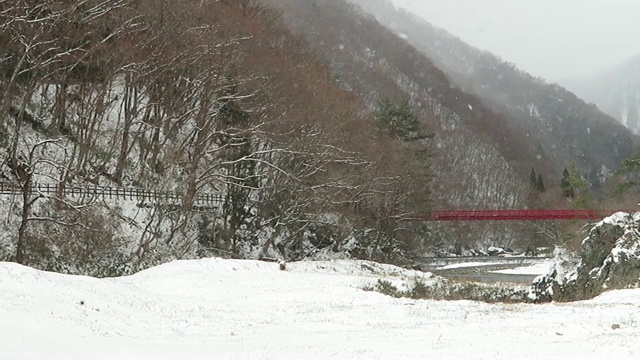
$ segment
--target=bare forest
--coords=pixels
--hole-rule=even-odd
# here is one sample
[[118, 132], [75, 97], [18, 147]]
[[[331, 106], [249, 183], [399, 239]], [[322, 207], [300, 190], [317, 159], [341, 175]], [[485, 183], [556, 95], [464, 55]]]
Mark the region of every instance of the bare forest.
[[[394, 136], [392, 122], [375, 123], [375, 114], [356, 93], [338, 85], [330, 69], [304, 41], [286, 28], [279, 13], [256, 1], [109, 1], [105, 0], [0, 1], [0, 139], [3, 182], [19, 187], [19, 195], [1, 196], [3, 215], [0, 257], [51, 270], [107, 275], [124, 273], [167, 260], [202, 256], [304, 258], [328, 251], [341, 252], [356, 257], [399, 261], [404, 257], [424, 251], [428, 243], [424, 224], [402, 221], [407, 214], [427, 212], [431, 206], [428, 143]], [[183, 193], [178, 201], [116, 202], [97, 196], [70, 197], [65, 189], [93, 184]], [[198, 206], [196, 199], [203, 194], [217, 196], [221, 201], [209, 207]], [[38, 184], [53, 184], [61, 191], [53, 194], [38, 191]]]
[[[410, 264], [415, 256], [459, 254], [496, 245], [521, 250], [562, 243], [578, 223], [550, 221], [520, 223], [414, 221], [437, 209], [479, 210], [593, 208], [601, 204], [616, 165], [628, 156], [635, 140], [592, 109], [572, 99], [535, 103], [545, 87], [565, 96], [563, 90], [537, 81], [487, 55], [483, 57], [437, 31], [434, 42], [451, 41], [437, 52], [412, 38], [428, 26], [382, 1], [356, 2], [374, 13], [386, 9], [378, 19], [344, 0], [177, 0], [58, 0], [54, 1], [0, 0], [0, 258], [49, 270], [105, 276], [130, 273], [165, 261], [212, 256], [292, 260], [349, 257]], [[587, 137], [569, 138], [578, 125], [574, 117], [584, 113], [589, 122], [587, 130], [612, 129], [620, 153], [606, 158], [608, 168], [595, 169], [588, 159], [599, 159], [610, 138], [595, 143]], [[466, 83], [461, 80], [465, 52], [478, 57]], [[500, 79], [493, 90], [478, 90], [485, 78]], [[557, 137], [545, 135], [545, 126], [560, 129]], [[507, 78], [491, 74], [505, 66]], [[455, 60], [448, 68], [442, 51]], [[567, 118], [552, 124], [553, 113]]]

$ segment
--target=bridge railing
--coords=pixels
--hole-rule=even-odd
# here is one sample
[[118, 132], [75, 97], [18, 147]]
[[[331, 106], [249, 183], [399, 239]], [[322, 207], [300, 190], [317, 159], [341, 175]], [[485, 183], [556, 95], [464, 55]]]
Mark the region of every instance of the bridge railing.
[[535, 210], [437, 210], [427, 214], [414, 213], [412, 216], [405, 218], [411, 221], [515, 221], [520, 220], [524, 221], [535, 220], [598, 220], [611, 215], [619, 211], [634, 212], [626, 210], [580, 209], [571, 209], [551, 210], [537, 209]]
[[[405, 221], [504, 221], [555, 220], [598, 220], [613, 214], [619, 211], [634, 212], [626, 210], [576, 209], [549, 210], [538, 209], [534, 210], [435, 210], [428, 214], [424, 213], [414, 213], [401, 217]], [[90, 186], [83, 186], [63, 184], [48, 184], [34, 183], [30, 190], [34, 195], [41, 194], [47, 195], [54, 194], [75, 197], [87, 195], [105, 199], [118, 199], [135, 200], [143, 202], [183, 203], [186, 194], [178, 191], [169, 191], [130, 187]], [[216, 194], [201, 193], [194, 196], [194, 205], [219, 206], [223, 201], [221, 195]], [[0, 194], [22, 194], [22, 188], [17, 184], [0, 181]]]

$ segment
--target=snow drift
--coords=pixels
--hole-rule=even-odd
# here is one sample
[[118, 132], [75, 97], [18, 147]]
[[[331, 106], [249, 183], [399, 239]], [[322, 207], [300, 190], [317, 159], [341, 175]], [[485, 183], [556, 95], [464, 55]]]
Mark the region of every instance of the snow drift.
[[243, 260], [206, 259], [173, 262], [126, 277], [101, 279], [44, 272], [10, 263], [0, 263], [0, 359], [331, 359], [422, 359], [426, 358], [505, 359], [535, 359], [600, 358], [636, 359], [639, 354], [640, 290], [616, 291], [591, 301], [557, 305], [489, 304], [466, 301], [437, 301], [397, 299], [361, 289], [383, 278], [400, 285], [420, 276], [428, 284], [436, 280], [428, 274], [370, 262], [354, 261], [302, 262], [288, 264], [287, 271], [280, 271], [277, 264]]

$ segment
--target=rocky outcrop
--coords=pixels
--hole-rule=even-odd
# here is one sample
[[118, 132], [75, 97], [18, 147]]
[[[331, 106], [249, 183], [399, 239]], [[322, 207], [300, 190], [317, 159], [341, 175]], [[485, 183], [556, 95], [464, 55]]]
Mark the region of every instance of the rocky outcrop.
[[640, 282], [640, 212], [633, 215], [621, 212], [613, 215], [596, 224], [590, 231], [588, 237], [583, 240], [580, 261], [576, 269], [565, 274], [563, 265], [559, 261], [549, 274], [536, 278], [532, 285], [529, 296], [532, 301], [536, 302], [559, 301], [573, 301], [589, 299], [594, 297], [607, 290], [637, 287]]

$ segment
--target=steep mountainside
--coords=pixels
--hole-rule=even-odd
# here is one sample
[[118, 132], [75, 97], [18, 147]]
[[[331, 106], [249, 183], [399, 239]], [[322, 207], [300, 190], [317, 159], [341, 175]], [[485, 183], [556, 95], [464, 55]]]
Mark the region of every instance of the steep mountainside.
[[[9, 260], [49, 270], [99, 275], [121, 274], [172, 259], [208, 256], [301, 258], [334, 251], [353, 256], [388, 260], [423, 252], [427, 237], [417, 223], [400, 222], [405, 213], [426, 212], [429, 207], [429, 175], [425, 170], [427, 161], [418, 155], [424, 146], [373, 131], [374, 115], [357, 95], [336, 85], [329, 67], [280, 21], [280, 15], [256, 1], [56, 0], [48, 1], [0, 2], [0, 207], [0, 261]], [[104, 196], [105, 185], [122, 192], [124, 186], [150, 195], [145, 199]], [[198, 203], [203, 194], [217, 200], [213, 203]], [[56, 192], [39, 190], [42, 183]], [[94, 193], [76, 191], [92, 186]]]
[[555, 84], [547, 84], [543, 79], [535, 78], [493, 55], [474, 48], [443, 30], [434, 27], [420, 18], [403, 10], [397, 10], [388, 0], [350, 0], [376, 16], [378, 20], [396, 32], [427, 55], [447, 73], [455, 83], [472, 93], [479, 95], [485, 102], [506, 116], [510, 125], [519, 128], [530, 136], [537, 145], [539, 156], [550, 161], [553, 166], [554, 184], [559, 183], [559, 175], [568, 160], [575, 160], [582, 172], [593, 185], [599, 185], [618, 167], [622, 160], [631, 156], [639, 140], [627, 129], [595, 107], [587, 104], [565, 89]]
[[569, 79], [563, 82], [568, 88], [579, 96], [587, 101], [595, 103], [601, 109], [618, 120], [624, 125], [636, 134], [640, 133], [640, 56], [612, 70], [590, 79]]
[[[528, 206], [528, 180], [532, 166], [545, 175], [552, 173], [552, 166], [545, 157], [540, 157], [538, 144], [521, 129], [511, 124], [505, 116], [491, 110], [476, 97], [465, 92], [451, 83], [445, 74], [422, 53], [355, 6], [340, 0], [267, 0], [285, 13], [287, 21], [295, 31], [305, 36], [320, 56], [324, 56], [332, 65], [337, 83], [360, 94], [373, 110], [382, 99], [388, 98], [398, 101], [408, 99], [419, 112], [424, 126], [434, 135], [431, 139], [435, 178], [434, 191], [440, 208], [485, 209], [523, 208]], [[496, 234], [496, 228], [508, 228], [503, 224], [472, 224], [476, 231], [473, 235], [467, 230], [463, 236], [476, 237], [472, 241], [492, 242], [494, 238], [509, 243], [509, 234]], [[511, 226], [509, 232], [516, 228]]]

